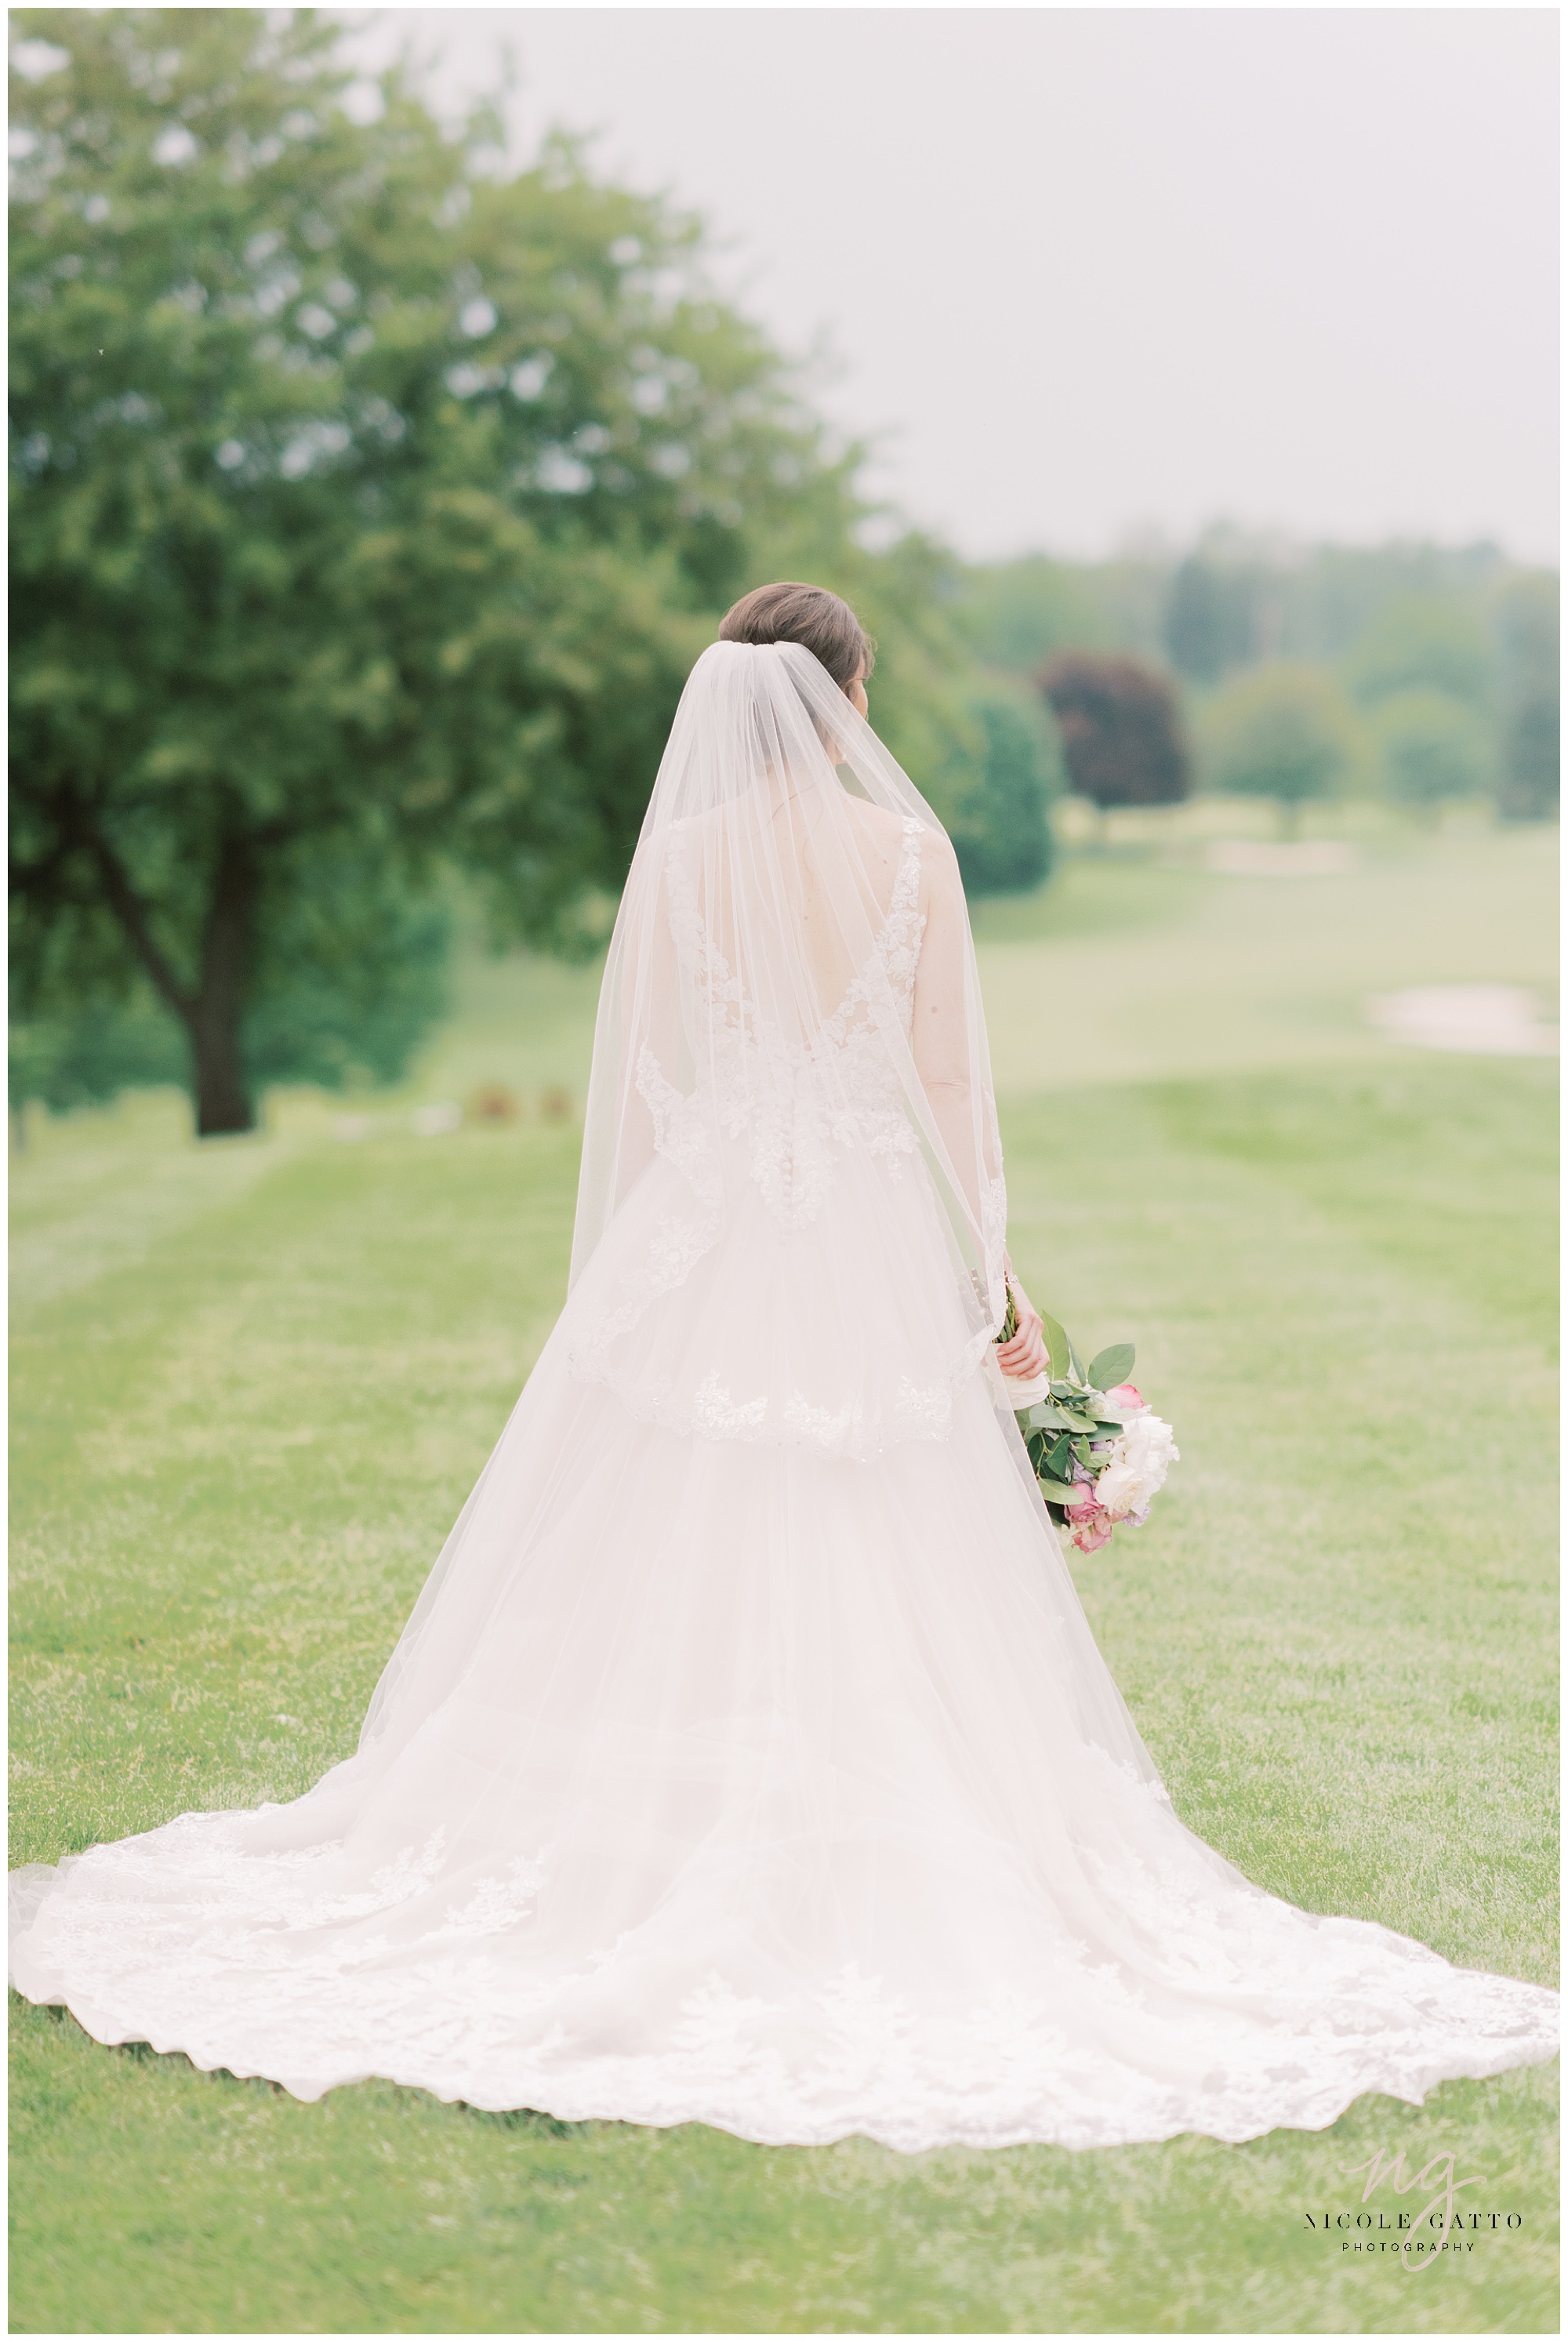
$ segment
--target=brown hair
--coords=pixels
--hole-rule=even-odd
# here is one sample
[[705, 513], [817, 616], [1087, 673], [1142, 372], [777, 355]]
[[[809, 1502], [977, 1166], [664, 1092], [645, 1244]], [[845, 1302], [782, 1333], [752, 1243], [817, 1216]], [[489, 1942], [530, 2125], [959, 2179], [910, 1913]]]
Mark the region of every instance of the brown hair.
[[758, 587], [735, 603], [724, 618], [718, 634], [721, 640], [760, 645], [795, 641], [809, 649], [841, 689], [873, 671], [875, 646], [847, 604], [830, 591], [809, 584], [784, 581]]

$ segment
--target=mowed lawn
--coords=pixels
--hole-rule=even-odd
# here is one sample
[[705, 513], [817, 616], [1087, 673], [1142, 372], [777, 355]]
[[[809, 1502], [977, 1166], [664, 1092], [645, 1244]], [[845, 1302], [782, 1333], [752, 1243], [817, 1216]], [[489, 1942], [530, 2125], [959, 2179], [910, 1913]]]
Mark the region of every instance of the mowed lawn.
[[[1356, 1020], [1356, 984], [1547, 977], [1550, 840], [1503, 836], [1469, 848], [1473, 918], [1444, 842], [1378, 869], [1317, 882], [1223, 882], [1190, 870], [1075, 865], [1038, 906], [998, 906], [979, 923], [1004, 1096], [1014, 1252], [1032, 1287], [1088, 1344], [1133, 1336], [1141, 1386], [1177, 1425], [1183, 1457], [1150, 1526], [1076, 1565], [1082, 1597], [1183, 1817], [1254, 1877], [1310, 1908], [1383, 1920], [1460, 1960], [1553, 1981], [1554, 1066], [1396, 1051]], [[37, 1126], [15, 1174], [13, 1862], [47, 1859], [193, 1808], [291, 1797], [349, 1748], [379, 1666], [561, 1302], [578, 1136], [533, 1110], [544, 1082], [580, 1088], [592, 981], [514, 963], [470, 971], [462, 1008], [414, 1086], [347, 1145], [319, 1100], [278, 1101], [267, 1137], [196, 1150], [167, 1097]], [[13, 2001], [13, 2331], [1556, 2331], [1554, 2067], [1443, 2087], [1422, 2109], [1364, 2097], [1328, 2132], [1087, 2153], [761, 2149], [695, 2126], [671, 2132], [480, 2115], [377, 2084], [315, 2105], [135, 2049], [101, 2050], [65, 2017]], [[1483, 2227], [1422, 2276], [1307, 2222], [1362, 2209], [1356, 2166], [1381, 2147], [1417, 2168], [1452, 2149]], [[490, 1077], [514, 1083], [530, 1109], [513, 1126], [416, 1137], [405, 1107]], [[1164, 1053], [1142, 1078], [1114, 1058], [1143, 985]], [[1412, 2209], [1384, 2186], [1368, 2210]]]

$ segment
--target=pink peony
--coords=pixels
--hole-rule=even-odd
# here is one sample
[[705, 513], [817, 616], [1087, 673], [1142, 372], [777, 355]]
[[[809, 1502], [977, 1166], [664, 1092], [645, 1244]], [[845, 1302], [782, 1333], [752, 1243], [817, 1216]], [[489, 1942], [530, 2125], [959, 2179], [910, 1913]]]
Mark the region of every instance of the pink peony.
[[1095, 1506], [1087, 1511], [1075, 1506], [1070, 1531], [1070, 1541], [1080, 1552], [1090, 1553], [1097, 1550], [1110, 1540], [1115, 1525], [1109, 1515]]
[[1124, 1383], [1104, 1394], [1112, 1403], [1125, 1410], [1134, 1411], [1144, 1409], [1146, 1406], [1136, 1387], [1129, 1383]]

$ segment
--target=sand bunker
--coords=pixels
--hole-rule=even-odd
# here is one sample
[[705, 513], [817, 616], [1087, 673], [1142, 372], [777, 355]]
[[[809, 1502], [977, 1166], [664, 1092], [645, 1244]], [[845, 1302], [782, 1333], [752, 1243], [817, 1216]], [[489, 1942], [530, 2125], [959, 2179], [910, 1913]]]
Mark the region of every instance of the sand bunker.
[[1211, 842], [1206, 857], [1208, 868], [1220, 874], [1245, 876], [1320, 876], [1340, 875], [1357, 867], [1358, 857], [1354, 847], [1347, 842], [1333, 840], [1262, 841], [1226, 839]]
[[1498, 985], [1470, 985], [1411, 988], [1370, 997], [1364, 1006], [1368, 1020], [1394, 1040], [1423, 1047], [1463, 1053], [1498, 1055], [1553, 1055], [1559, 1051], [1559, 1026], [1541, 1021], [1537, 996], [1524, 988]]

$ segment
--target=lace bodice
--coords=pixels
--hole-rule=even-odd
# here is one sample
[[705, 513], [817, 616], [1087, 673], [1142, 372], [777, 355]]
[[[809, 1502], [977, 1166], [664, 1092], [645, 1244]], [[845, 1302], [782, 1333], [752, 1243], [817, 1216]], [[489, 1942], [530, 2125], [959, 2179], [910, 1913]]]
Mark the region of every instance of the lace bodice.
[[965, 1321], [956, 1282], [944, 1283], [943, 1209], [923, 1166], [905, 1081], [926, 915], [921, 905], [923, 823], [902, 821], [891, 888], [867, 952], [829, 1011], [807, 1032], [785, 1033], [760, 1006], [716, 940], [681, 840], [673, 840], [666, 890], [672, 983], [694, 1075], [680, 1088], [653, 1046], [643, 1048], [636, 1082], [654, 1122], [655, 1157], [645, 1185], [629, 1197], [563, 1322], [572, 1372], [614, 1393], [639, 1419], [709, 1440], [808, 1447], [823, 1455], [864, 1459], [894, 1446], [947, 1436], [956, 1388], [973, 1369], [984, 1340]]
[[700, 906], [689, 865], [677, 841], [669, 869], [670, 922], [690, 1030], [704, 1036], [704, 1064], [694, 1091], [683, 1099], [646, 1049], [638, 1066], [638, 1087], [654, 1117], [659, 1150], [677, 1161], [701, 1192], [713, 1186], [710, 1137], [715, 1126], [746, 1147], [748, 1175], [778, 1220], [792, 1228], [813, 1219], [832, 1181], [835, 1154], [857, 1146], [894, 1167], [917, 1146], [884, 1021], [890, 1006], [908, 1041], [924, 918], [919, 907], [921, 822], [905, 818], [891, 898], [869, 956], [816, 1033], [804, 1038], [787, 1035], [752, 1003], [714, 938]]

